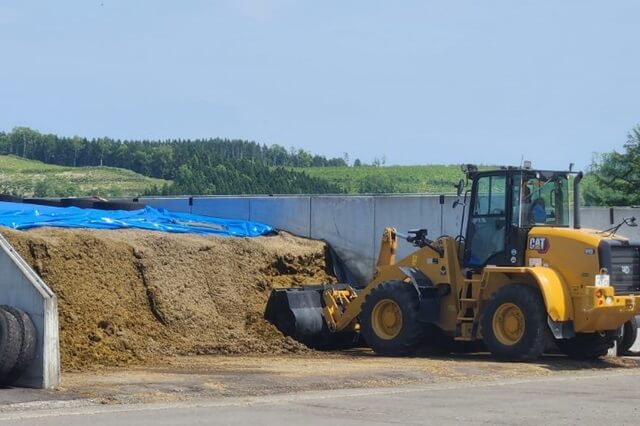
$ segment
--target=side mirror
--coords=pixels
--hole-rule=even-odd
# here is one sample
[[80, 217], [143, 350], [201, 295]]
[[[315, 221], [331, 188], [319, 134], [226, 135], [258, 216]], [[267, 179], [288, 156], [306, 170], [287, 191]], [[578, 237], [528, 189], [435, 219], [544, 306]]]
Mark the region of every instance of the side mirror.
[[633, 227], [637, 227], [638, 225], [635, 217], [628, 217], [630, 218], [625, 218], [624, 221], [628, 226]]
[[465, 185], [463, 179], [460, 179], [458, 183], [454, 185], [456, 187], [457, 191], [457, 196], [459, 196], [461, 195]]

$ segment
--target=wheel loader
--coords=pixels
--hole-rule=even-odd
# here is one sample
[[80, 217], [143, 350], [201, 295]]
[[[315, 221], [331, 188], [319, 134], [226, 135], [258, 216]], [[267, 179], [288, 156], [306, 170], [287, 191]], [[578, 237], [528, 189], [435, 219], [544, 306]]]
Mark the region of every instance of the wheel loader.
[[[615, 234], [623, 224], [635, 226], [635, 218], [626, 218], [620, 225], [608, 230], [583, 229], [580, 224], [579, 189], [583, 172], [536, 170], [527, 165], [480, 171], [473, 165], [463, 166], [466, 178], [457, 185], [459, 198], [453, 208], [462, 208], [463, 223], [458, 236], [443, 236], [431, 241], [426, 229], [413, 230], [404, 236], [392, 228], [385, 229], [373, 280], [365, 286], [343, 284], [272, 290], [264, 316], [283, 333], [313, 347], [337, 347], [360, 338], [377, 353], [385, 355], [405, 355], [426, 344], [467, 345], [479, 343], [496, 357], [507, 360], [532, 360], [540, 356], [550, 343], [571, 357], [589, 359], [604, 356], [620, 335], [622, 326], [640, 313], [640, 247]], [[402, 260], [395, 260], [399, 237], [416, 246], [416, 250]]]

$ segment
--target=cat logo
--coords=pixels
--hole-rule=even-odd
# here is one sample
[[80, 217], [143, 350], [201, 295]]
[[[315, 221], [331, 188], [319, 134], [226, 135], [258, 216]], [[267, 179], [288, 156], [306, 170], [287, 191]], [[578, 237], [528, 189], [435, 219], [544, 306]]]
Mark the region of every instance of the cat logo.
[[548, 251], [549, 247], [549, 243], [546, 237], [531, 237], [529, 240], [528, 249], [531, 250], [535, 250], [539, 252], [537, 253], [545, 253]]

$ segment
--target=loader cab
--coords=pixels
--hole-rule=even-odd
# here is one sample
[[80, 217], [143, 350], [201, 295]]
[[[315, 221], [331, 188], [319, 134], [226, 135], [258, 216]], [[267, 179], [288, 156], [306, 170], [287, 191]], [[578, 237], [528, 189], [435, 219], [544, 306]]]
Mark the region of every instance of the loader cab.
[[463, 266], [472, 270], [481, 270], [485, 265], [508, 266], [524, 266], [527, 235], [532, 227], [570, 227], [569, 190], [569, 172], [537, 171], [526, 169], [509, 169], [471, 173], [469, 177], [472, 182], [463, 260]]

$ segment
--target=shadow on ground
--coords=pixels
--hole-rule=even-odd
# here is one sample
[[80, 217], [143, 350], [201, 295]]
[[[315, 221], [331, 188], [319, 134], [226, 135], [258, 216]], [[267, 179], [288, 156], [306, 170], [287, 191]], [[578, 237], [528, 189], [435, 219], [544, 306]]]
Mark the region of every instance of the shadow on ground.
[[[497, 359], [488, 352], [480, 350], [475, 351], [453, 352], [445, 353], [441, 350], [436, 350], [424, 346], [410, 356], [394, 357], [387, 357], [393, 359], [421, 359], [466, 361], [483, 362], [488, 364], [513, 365], [522, 364], [539, 366], [552, 371], [582, 371], [586, 369], [593, 370], [623, 369], [640, 368], [640, 357], [637, 353], [622, 357], [605, 357], [595, 360], [584, 360], [572, 359], [563, 354], [551, 352], [545, 354], [537, 360], [528, 362], [512, 362]], [[358, 357], [381, 357], [368, 348], [354, 348], [339, 352], [345, 356]]]

